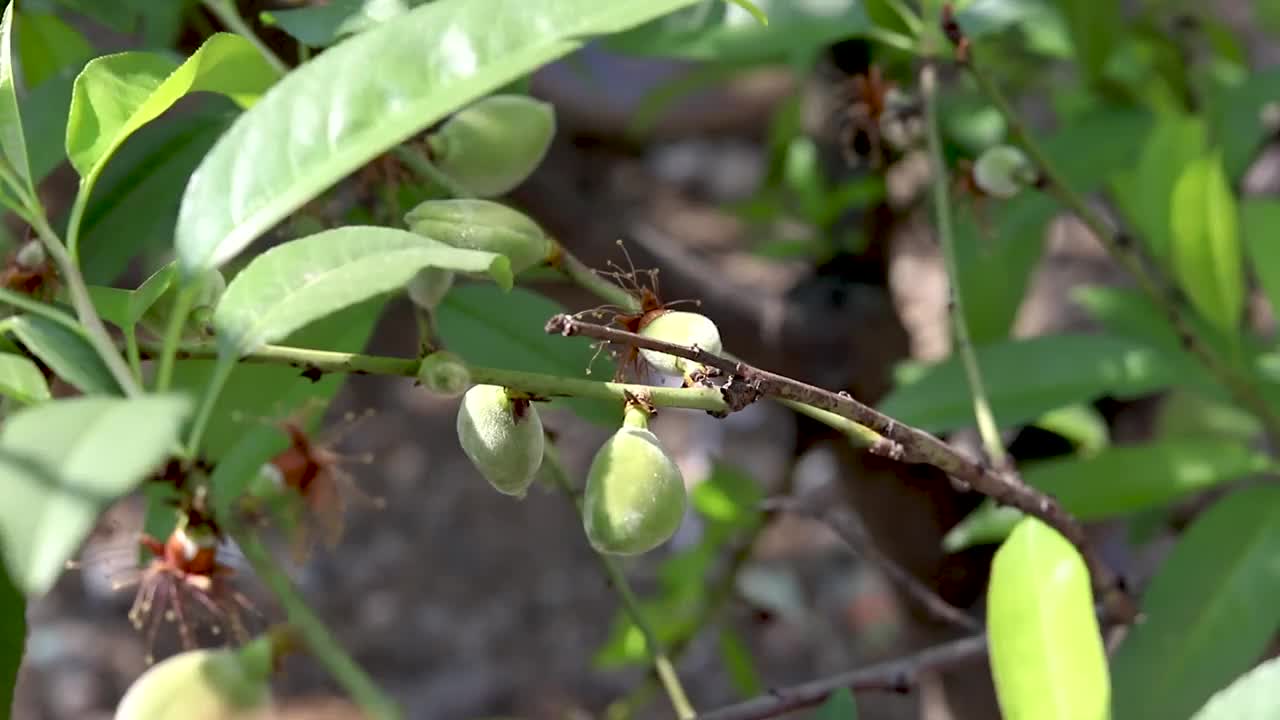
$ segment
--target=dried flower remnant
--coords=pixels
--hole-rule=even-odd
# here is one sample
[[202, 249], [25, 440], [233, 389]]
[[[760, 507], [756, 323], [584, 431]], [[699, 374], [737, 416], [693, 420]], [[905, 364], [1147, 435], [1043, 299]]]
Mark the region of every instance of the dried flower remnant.
[[349, 497], [358, 499], [378, 509], [385, 506], [384, 499], [365, 494], [357, 485], [353, 477], [341, 466], [354, 462], [369, 464], [373, 458], [371, 454], [349, 455], [334, 450], [339, 440], [374, 412], [370, 410], [362, 414], [347, 413], [342, 426], [332, 429], [322, 438], [312, 438], [305, 430], [303, 416], [308, 410], [304, 408], [301, 413], [276, 424], [289, 438], [289, 445], [263, 466], [249, 489], [248, 506], [252, 513], [267, 503], [292, 535], [291, 552], [294, 562], [301, 564], [307, 560], [318, 536], [330, 550], [340, 542], [344, 529], [344, 519]]
[[9, 254], [0, 273], [0, 286], [42, 300], [50, 300], [56, 295], [58, 279], [56, 268], [38, 240], [29, 240]]

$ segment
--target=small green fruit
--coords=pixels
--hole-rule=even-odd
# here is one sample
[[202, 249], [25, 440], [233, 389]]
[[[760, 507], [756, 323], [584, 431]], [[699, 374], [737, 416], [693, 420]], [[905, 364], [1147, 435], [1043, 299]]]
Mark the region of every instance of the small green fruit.
[[462, 449], [484, 478], [499, 492], [517, 497], [524, 497], [542, 462], [545, 445], [542, 423], [535, 407], [529, 401], [512, 397], [504, 387], [490, 385], [475, 385], [464, 394], [457, 418], [457, 432]]
[[[723, 349], [717, 326], [711, 320], [700, 314], [680, 311], [670, 311], [660, 315], [641, 329], [640, 334], [651, 338], [685, 346], [695, 346], [704, 351], [718, 354]], [[641, 353], [645, 361], [659, 371], [671, 375], [682, 376], [702, 366], [692, 361], [672, 355], [642, 348]]]
[[454, 247], [491, 252], [507, 256], [513, 273], [518, 273], [543, 262], [551, 257], [554, 244], [537, 223], [519, 211], [497, 202], [478, 199], [447, 199], [424, 201], [406, 214], [405, 223], [411, 231]]
[[521, 95], [495, 95], [483, 99], [458, 112], [429, 138], [432, 160], [439, 169], [472, 194], [482, 197], [493, 197], [507, 193], [526, 179], [543, 160], [555, 133], [555, 115], [552, 105]]
[[455, 276], [452, 271], [439, 268], [429, 267], [418, 272], [409, 282], [406, 287], [407, 293], [413, 303], [423, 310], [434, 310], [452, 287]]
[[680, 527], [687, 505], [687, 491], [679, 468], [661, 446], [654, 434], [646, 428], [643, 410], [628, 409], [627, 421], [597, 452], [590, 467], [583, 502], [583, 519], [588, 540], [598, 552], [617, 555], [636, 555], [650, 551], [670, 539]]
[[471, 376], [467, 365], [460, 357], [453, 353], [445, 351], [437, 351], [425, 357], [420, 365], [417, 377], [422, 386], [434, 393], [448, 397], [456, 397], [466, 391], [471, 386]]
[[1014, 197], [1024, 188], [1035, 183], [1036, 177], [1035, 169], [1022, 151], [1017, 148], [1006, 145], [1000, 145], [986, 149], [973, 166], [973, 178], [978, 187], [987, 194], [1000, 199], [1008, 199]]
[[203, 649], [183, 652], [168, 658], [148, 669], [130, 687], [117, 707], [114, 720], [265, 720], [273, 703], [269, 682], [278, 658], [292, 646], [285, 632], [276, 631], [260, 637], [238, 649]]

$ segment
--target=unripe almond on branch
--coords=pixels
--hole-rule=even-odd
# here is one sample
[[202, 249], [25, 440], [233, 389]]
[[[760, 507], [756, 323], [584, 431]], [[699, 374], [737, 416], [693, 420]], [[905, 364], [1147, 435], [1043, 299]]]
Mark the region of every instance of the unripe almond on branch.
[[471, 376], [467, 365], [460, 357], [453, 353], [445, 351], [437, 351], [426, 356], [420, 364], [417, 376], [419, 383], [431, 392], [447, 397], [455, 397], [466, 391], [471, 384]]
[[148, 669], [130, 687], [117, 707], [114, 720], [267, 720], [273, 702], [269, 682], [281, 657], [293, 648], [294, 642], [288, 630], [276, 629], [237, 649], [203, 649], [186, 651], [170, 657]]
[[418, 272], [409, 282], [406, 287], [407, 294], [413, 303], [422, 310], [433, 311], [452, 287], [455, 277], [453, 271], [432, 267], [428, 267]]
[[518, 273], [543, 262], [551, 257], [554, 244], [537, 223], [522, 213], [503, 204], [487, 200], [461, 198], [424, 201], [406, 214], [405, 223], [411, 231], [454, 247], [485, 251], [505, 255], [509, 259], [512, 272]]
[[458, 112], [428, 139], [432, 161], [439, 169], [469, 192], [481, 197], [492, 197], [507, 193], [526, 179], [542, 161], [555, 133], [555, 117], [552, 105], [521, 95], [495, 95], [483, 99]]
[[499, 492], [517, 497], [524, 497], [542, 462], [545, 445], [542, 423], [536, 409], [530, 401], [499, 386], [489, 385], [475, 385], [464, 394], [457, 418], [457, 433], [462, 449], [483, 477]]
[[973, 181], [985, 193], [996, 198], [1007, 199], [1014, 197], [1024, 188], [1036, 184], [1037, 173], [1030, 161], [1022, 151], [1015, 147], [1006, 145], [1000, 145], [989, 148], [978, 158], [973, 167]]
[[[659, 315], [641, 329], [640, 334], [646, 337], [684, 346], [694, 346], [708, 352], [718, 354], [722, 349], [721, 339], [716, 325], [709, 319], [701, 314], [681, 311], [669, 311]], [[642, 349], [641, 353], [647, 363], [659, 371], [671, 375], [683, 376], [701, 367], [699, 364], [687, 359], [654, 350]]]
[[687, 491], [679, 468], [663, 449], [655, 435], [647, 427], [647, 411], [637, 407], [628, 407], [624, 424], [597, 452], [590, 467], [583, 500], [583, 518], [585, 531], [590, 543], [598, 552], [617, 555], [638, 555], [652, 550], [670, 539], [680, 527], [687, 505]]

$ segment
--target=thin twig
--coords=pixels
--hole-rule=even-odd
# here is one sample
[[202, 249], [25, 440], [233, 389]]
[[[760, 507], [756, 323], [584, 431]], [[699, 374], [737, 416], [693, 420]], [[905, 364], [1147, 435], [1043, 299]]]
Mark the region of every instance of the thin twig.
[[770, 691], [766, 694], [745, 702], [721, 708], [698, 716], [696, 720], [761, 720], [820, 704], [832, 693], [843, 688], [859, 691], [909, 692], [917, 683], [922, 673], [958, 667], [985, 656], [988, 644], [984, 634], [936, 646], [914, 655], [794, 686]]
[[[596, 553], [604, 568], [627, 613], [644, 638], [646, 649], [656, 672], [670, 699], [672, 706], [680, 720], [691, 720], [697, 715], [679, 679], [671, 660], [661, 645], [656, 634], [652, 629], [625, 575], [613, 557], [602, 553]], [[553, 445], [549, 442], [542, 465], [553, 483], [574, 505], [578, 512], [582, 513], [582, 498], [574, 489]]]
[[1052, 498], [1019, 480], [1015, 475], [972, 461], [933, 435], [898, 421], [856, 400], [846, 393], [837, 393], [773, 373], [696, 348], [669, 343], [622, 330], [582, 321], [566, 314], [559, 314], [548, 320], [547, 333], [587, 337], [682, 357], [731, 375], [760, 394], [802, 403], [833, 412], [867, 427], [903, 447], [902, 459], [906, 462], [932, 465], [975, 490], [1005, 505], [1013, 506], [1053, 527], [1078, 549], [1088, 565], [1096, 587], [1111, 617], [1121, 622], [1132, 622], [1137, 613], [1136, 606], [1117, 577], [1094, 552], [1081, 524]]
[[1009, 130], [1010, 138], [1024, 150], [1039, 169], [1045, 189], [1086, 225], [1114, 259], [1132, 275], [1142, 289], [1161, 309], [1177, 334], [1182, 345], [1199, 359], [1223, 384], [1237, 401], [1256, 415], [1263, 423], [1273, 445], [1280, 446], [1280, 413], [1271, 407], [1250, 377], [1234, 368], [1199, 337], [1188, 317], [1190, 313], [1184, 296], [1144, 255], [1135, 237], [1116, 230], [1072, 187], [985, 70], [975, 60], [973, 50], [956, 23], [944, 24], [944, 32], [956, 47], [956, 61], [964, 67], [1003, 118]]
[[858, 521], [847, 520], [832, 507], [817, 508], [796, 497], [774, 497], [763, 502], [763, 508], [772, 511], [783, 511], [813, 519], [825, 525], [855, 554], [867, 559], [905, 592], [910, 598], [939, 619], [969, 631], [981, 630], [981, 622], [948, 602], [891, 559], [878, 550]]
[[949, 309], [953, 323], [955, 349], [962, 362], [972, 398], [977, 427], [988, 458], [998, 467], [1007, 467], [1008, 459], [986, 391], [974, 348], [968, 330], [964, 308], [948, 185], [948, 176], [938, 124], [936, 68], [930, 63], [926, 63], [920, 73], [920, 83], [925, 109], [934, 203], [938, 236], [950, 285]]

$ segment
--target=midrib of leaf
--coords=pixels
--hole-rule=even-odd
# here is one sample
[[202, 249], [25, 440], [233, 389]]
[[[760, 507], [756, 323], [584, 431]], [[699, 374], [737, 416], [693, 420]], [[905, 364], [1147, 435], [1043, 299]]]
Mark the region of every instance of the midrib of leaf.
[[[1246, 551], [1238, 553], [1235, 558], [1222, 567], [1230, 569], [1222, 575], [1225, 580], [1229, 580], [1239, 575], [1264, 539], [1271, 531], [1271, 522], [1261, 522], [1251, 537], [1251, 541], [1245, 544]], [[1180, 643], [1181, 647], [1190, 649], [1201, 647], [1206, 625], [1203, 619], [1218, 616], [1221, 612], [1219, 608], [1233, 593], [1218, 592], [1211, 595], [1203, 613], [1197, 616], [1190, 633], [1193, 642]], [[1144, 691], [1147, 697], [1157, 697], [1165, 695], [1171, 678], [1181, 676], [1180, 672], [1168, 672], [1155, 680], [1155, 691]], [[1184, 653], [1175, 653], [1171, 664], [1174, 669], [1181, 671], [1186, 665], [1188, 659], [1200, 653], [1191, 651]], [[1212, 583], [1202, 578], [1203, 585], [1217, 588], [1234, 587], [1228, 582]], [[1274, 509], [1267, 515], [1272, 519], [1276, 511]]]

